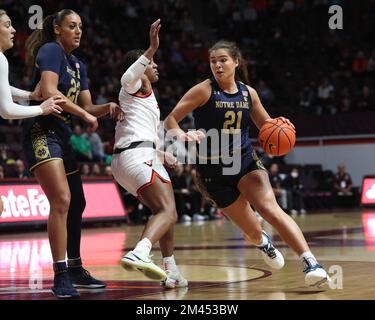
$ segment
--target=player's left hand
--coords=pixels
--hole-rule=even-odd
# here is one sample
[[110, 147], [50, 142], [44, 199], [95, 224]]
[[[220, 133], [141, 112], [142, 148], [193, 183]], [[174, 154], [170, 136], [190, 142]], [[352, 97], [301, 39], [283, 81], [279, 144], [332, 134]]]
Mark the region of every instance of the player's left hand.
[[30, 93], [29, 100], [32, 101], [40, 101], [44, 100], [42, 94], [40, 82], [36, 85], [36, 86], [33, 92]]
[[109, 114], [111, 118], [117, 121], [122, 121], [125, 119], [125, 115], [118, 104], [111, 102], [109, 104]]
[[288, 124], [289, 125], [295, 130], [295, 127], [292, 122], [288, 119], [284, 117], [281, 116], [273, 119], [267, 119], [266, 122], [272, 120], [276, 119], [277, 120], [281, 120], [283, 122]]

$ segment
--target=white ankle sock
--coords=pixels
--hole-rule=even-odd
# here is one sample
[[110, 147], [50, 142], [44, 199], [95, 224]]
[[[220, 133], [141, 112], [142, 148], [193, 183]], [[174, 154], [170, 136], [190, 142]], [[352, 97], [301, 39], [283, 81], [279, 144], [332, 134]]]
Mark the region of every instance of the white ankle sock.
[[309, 264], [313, 266], [314, 265], [318, 264], [318, 263], [315, 257], [312, 253], [313, 252], [307, 251], [305, 252], [300, 255], [300, 259], [303, 261], [305, 258], [309, 263]]
[[143, 238], [142, 240], [138, 242], [134, 250], [133, 251], [144, 253], [149, 255], [152, 247], [152, 244], [148, 238]]
[[164, 269], [166, 270], [173, 271], [177, 270], [177, 266], [174, 257], [174, 255], [173, 255], [169, 257], [164, 257], [163, 260]]
[[262, 242], [259, 244], [257, 244], [258, 247], [262, 247], [268, 244], [269, 240], [268, 239], [265, 235], [266, 234], [262, 233]]

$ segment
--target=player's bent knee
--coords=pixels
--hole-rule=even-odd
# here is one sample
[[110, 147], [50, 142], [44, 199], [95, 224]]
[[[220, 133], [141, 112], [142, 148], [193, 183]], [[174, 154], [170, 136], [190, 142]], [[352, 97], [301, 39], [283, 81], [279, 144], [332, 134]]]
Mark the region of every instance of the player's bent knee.
[[165, 210], [165, 211], [167, 214], [171, 224], [176, 224], [178, 219], [178, 216], [176, 210], [174, 206], [168, 206]]
[[62, 193], [55, 197], [53, 198], [55, 199], [50, 200], [51, 209], [51, 213], [54, 214], [67, 214], [67, 213], [69, 209], [71, 199], [70, 194], [71, 193]]

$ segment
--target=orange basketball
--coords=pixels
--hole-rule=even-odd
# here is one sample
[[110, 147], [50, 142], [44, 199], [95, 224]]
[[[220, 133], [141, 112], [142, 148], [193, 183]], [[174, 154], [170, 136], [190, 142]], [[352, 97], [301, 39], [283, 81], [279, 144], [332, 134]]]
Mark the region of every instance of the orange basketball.
[[264, 124], [260, 130], [259, 135], [259, 140], [262, 147], [265, 152], [270, 155], [277, 156], [281, 156], [287, 154], [294, 147], [296, 138], [295, 129], [290, 125], [286, 123], [279, 119], [271, 119]]

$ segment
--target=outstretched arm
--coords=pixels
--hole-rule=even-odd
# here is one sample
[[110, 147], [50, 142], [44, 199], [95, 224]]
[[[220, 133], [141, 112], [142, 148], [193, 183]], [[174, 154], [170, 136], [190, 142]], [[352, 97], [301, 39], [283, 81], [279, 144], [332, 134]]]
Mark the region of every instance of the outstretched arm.
[[25, 106], [19, 105], [13, 102], [12, 97], [12, 93], [11, 88], [9, 84], [8, 78], [9, 72], [8, 62], [5, 56], [1, 52], [0, 57], [0, 115], [5, 119], [21, 119], [33, 117], [38, 116], [44, 114], [40, 106]]
[[143, 55], [141, 55], [125, 72], [121, 78], [121, 84], [128, 93], [133, 94], [135, 93], [141, 88], [142, 84], [141, 78], [145, 71], [147, 67], [147, 66], [151, 61]]
[[172, 111], [164, 121], [165, 128], [168, 130], [167, 137], [176, 137], [181, 140], [185, 140], [189, 141], [198, 140], [198, 141], [204, 138], [204, 134], [199, 131], [190, 132], [186, 133], [182, 130], [178, 124], [181, 120], [185, 118], [188, 114], [199, 107], [203, 105], [207, 102], [209, 98], [211, 93], [211, 89], [210, 80], [206, 80], [190, 89], [180, 100]]
[[10, 87], [13, 101], [19, 101], [23, 100], [34, 101], [39, 101], [43, 100], [43, 99], [41, 91], [40, 83], [38, 83], [35, 88], [32, 92], [27, 91], [11, 86]]
[[150, 64], [153, 57], [159, 46], [159, 32], [161, 27], [160, 18], [150, 26], [150, 45], [143, 55], [142, 55], [126, 70], [121, 79], [121, 83], [124, 88], [128, 93], [133, 94], [137, 92], [141, 88], [142, 84], [141, 78], [145, 71], [148, 65]]
[[91, 94], [89, 90], [85, 90], [80, 92], [78, 100], [78, 104], [86, 111], [92, 115], [98, 118], [109, 114], [110, 117], [117, 121], [122, 121], [125, 117], [118, 104], [111, 102], [105, 104], [99, 105], [93, 105]]
[[13, 101], [27, 100], [31, 100], [30, 99], [31, 92], [16, 88], [12, 86], [10, 86], [11, 93]]

